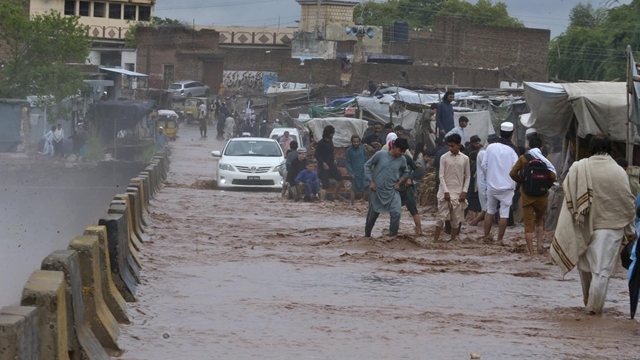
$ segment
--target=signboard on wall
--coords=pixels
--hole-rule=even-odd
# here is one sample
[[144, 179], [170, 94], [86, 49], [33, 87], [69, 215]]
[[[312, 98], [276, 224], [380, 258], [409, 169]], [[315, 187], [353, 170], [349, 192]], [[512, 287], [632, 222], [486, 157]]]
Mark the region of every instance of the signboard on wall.
[[236, 93], [245, 95], [254, 94], [262, 94], [266, 92], [271, 84], [277, 82], [278, 78], [278, 74], [273, 72], [253, 71], [223, 71], [223, 80], [225, 87], [225, 92], [228, 94]]

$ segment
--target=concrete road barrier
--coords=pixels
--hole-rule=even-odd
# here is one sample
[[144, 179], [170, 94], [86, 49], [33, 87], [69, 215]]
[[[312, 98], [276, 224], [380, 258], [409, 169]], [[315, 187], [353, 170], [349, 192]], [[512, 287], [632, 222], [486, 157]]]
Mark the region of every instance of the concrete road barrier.
[[116, 341], [119, 334], [118, 322], [112, 314], [105, 303], [102, 292], [100, 260], [97, 236], [78, 236], [72, 240], [68, 249], [77, 252], [82, 285], [82, 298], [84, 305], [86, 318], [92, 330], [104, 348], [110, 348], [108, 344], [112, 341], [112, 337]]
[[137, 188], [133, 187], [127, 187], [126, 192], [134, 209], [134, 214], [136, 226], [136, 230], [142, 242], [144, 242], [144, 239], [142, 235], [145, 231], [143, 226], [146, 226], [146, 221], [144, 221], [142, 213], [142, 200]]
[[138, 242], [131, 236], [131, 227], [129, 224], [129, 217], [127, 213], [127, 205], [119, 205], [116, 201], [112, 201], [108, 211], [109, 214], [122, 214], [125, 220], [124, 224], [126, 232], [127, 241], [127, 245], [129, 249], [127, 256], [131, 257], [135, 263], [136, 267], [132, 268], [132, 273], [135, 278], [137, 283], [140, 284], [140, 256], [136, 247], [140, 245], [139, 243], [134, 244], [134, 242]]
[[111, 204], [107, 214], [113, 214], [122, 215], [122, 226], [119, 230], [119, 235], [124, 237], [123, 243], [126, 247], [122, 250], [126, 255], [127, 263], [137, 285], [141, 283], [140, 278], [140, 261], [138, 252], [133, 244], [133, 240], [130, 235], [130, 229], [126, 205]]
[[117, 341], [119, 330], [117, 323], [109, 313], [111, 325], [107, 326], [98, 319], [87, 319], [85, 311], [85, 305], [83, 297], [83, 286], [78, 253], [73, 250], [56, 250], [49, 255], [42, 261], [42, 270], [59, 271], [64, 273], [66, 285], [65, 289], [66, 297], [68, 336], [71, 358], [81, 360], [87, 359], [94, 360], [110, 360], [103, 347], [116, 351], [120, 351]]
[[153, 170], [148, 167], [140, 173], [139, 177], [145, 178], [143, 177], [145, 176], [149, 179], [150, 189], [151, 198], [155, 199], [156, 195], [159, 190], [159, 186], [158, 186], [156, 177]]
[[156, 153], [154, 157], [161, 157], [166, 161], [167, 165], [170, 165], [171, 161], [167, 151], [165, 150], [157, 150]]
[[[141, 207], [144, 214], [149, 214], [148, 207], [150, 199], [149, 194], [144, 185], [144, 180], [141, 178], [132, 178], [129, 184], [129, 187], [133, 187], [137, 189], [140, 195], [141, 199]], [[142, 221], [145, 226], [147, 225], [144, 217], [140, 217]]]
[[166, 179], [167, 173], [166, 168], [165, 169], [166, 164], [163, 157], [156, 156], [152, 159], [152, 163], [158, 164], [157, 165], [159, 169], [160, 181], [165, 183]]
[[158, 161], [161, 167], [163, 180], [166, 180], [169, 170], [169, 166], [167, 158], [163, 156], [156, 155], [153, 159]]
[[158, 165], [160, 172], [161, 181], [164, 183], [167, 179], [168, 172], [166, 160], [163, 157], [155, 156], [152, 161]]
[[132, 253], [135, 254], [134, 257], [137, 261], [138, 265], [140, 265], [138, 253], [142, 249], [142, 245], [140, 240], [136, 234], [134, 228], [132, 209], [129, 205], [128, 196], [125, 196], [124, 199], [120, 199], [118, 195], [117, 195], [115, 200], [111, 200], [110, 207], [107, 213], [117, 213], [125, 215], [127, 219], [127, 224], [130, 243], [133, 246]]
[[32, 273], [23, 290], [21, 304], [23, 306], [32, 306], [37, 308], [37, 312], [39, 333], [39, 347], [40, 359], [45, 360], [69, 360], [68, 348], [67, 325], [67, 321], [68, 317], [66, 303], [65, 280], [64, 273], [57, 271], [45, 271], [39, 270]]
[[[112, 278], [112, 274], [110, 260], [106, 226], [90, 226], [84, 231], [84, 235], [95, 236], [98, 240], [97, 244], [98, 248], [99, 256], [94, 258], [91, 252], [93, 265], [98, 267], [100, 280], [94, 279], [96, 284], [100, 281], [101, 288], [101, 292], [103, 299], [111, 313], [118, 322], [128, 324], [130, 321], [127, 313], [126, 302], [116, 287]], [[81, 264], [82, 271], [85, 259], [83, 252], [79, 252]], [[74, 250], [78, 251], [75, 247]]]
[[[149, 200], [155, 198], [155, 193], [153, 188], [151, 185], [151, 183], [149, 175], [145, 172], [141, 172], [138, 176], [138, 178], [142, 179], [144, 183], [144, 190], [148, 192], [148, 196]], [[147, 205], [151, 204], [149, 202]]]
[[115, 200], [125, 201], [126, 203], [131, 222], [132, 235], [136, 237], [137, 241], [141, 244], [144, 242], [142, 238], [141, 233], [139, 230], [141, 225], [138, 218], [135, 203], [135, 195], [131, 194], [124, 192], [126, 193], [117, 194], [114, 199]]
[[99, 225], [106, 226], [110, 262], [113, 281], [123, 298], [128, 302], [134, 302], [136, 291], [136, 281], [132, 273], [132, 267], [137, 266], [129, 254], [128, 237], [126, 230], [126, 219], [123, 215], [117, 214], [108, 214], [99, 220]]
[[162, 184], [160, 180], [159, 169], [157, 165], [153, 162], [152, 162], [143, 170], [143, 174], [145, 171], [151, 175], [151, 179], [153, 182], [153, 186], [155, 186], [155, 190], [154, 188], [155, 193], [154, 194], [161, 190]]
[[39, 330], [37, 312], [37, 307], [17, 306], [11, 306], [0, 309], [0, 360], [39, 360]]

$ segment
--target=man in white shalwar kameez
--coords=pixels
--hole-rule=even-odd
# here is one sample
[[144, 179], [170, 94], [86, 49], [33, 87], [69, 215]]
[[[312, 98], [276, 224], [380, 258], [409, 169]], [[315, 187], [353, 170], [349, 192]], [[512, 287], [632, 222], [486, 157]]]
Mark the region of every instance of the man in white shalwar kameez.
[[54, 149], [53, 145], [54, 133], [56, 131], [56, 127], [52, 126], [51, 130], [47, 133], [45, 134], [44, 139], [45, 140], [43, 150], [40, 154], [52, 156], [54, 155]]
[[463, 220], [463, 211], [467, 204], [466, 197], [470, 182], [470, 162], [468, 157], [459, 151], [461, 144], [461, 135], [454, 133], [446, 137], [447, 144], [450, 151], [442, 155], [440, 162], [440, 170], [439, 175], [440, 179], [439, 188], [437, 195], [438, 199], [438, 220], [435, 231], [434, 242], [438, 241], [443, 227], [446, 221], [450, 221], [451, 225], [451, 236], [450, 241], [455, 240], [457, 235], [459, 223]]
[[233, 117], [230, 116], [226, 118], [225, 122], [224, 131], [225, 139], [229, 140], [229, 139], [233, 138], [234, 131], [235, 125], [235, 121]]
[[596, 136], [591, 139], [590, 148], [591, 157], [575, 162], [571, 167], [563, 183], [565, 196], [551, 248], [551, 257], [565, 274], [577, 266], [579, 271], [583, 291], [584, 303], [588, 314], [597, 314], [602, 313], [605, 301], [609, 278], [614, 273], [621, 242], [625, 235], [631, 240], [636, 239], [635, 226], [635, 198], [630, 189], [627, 174], [611, 157], [611, 142], [606, 136]]

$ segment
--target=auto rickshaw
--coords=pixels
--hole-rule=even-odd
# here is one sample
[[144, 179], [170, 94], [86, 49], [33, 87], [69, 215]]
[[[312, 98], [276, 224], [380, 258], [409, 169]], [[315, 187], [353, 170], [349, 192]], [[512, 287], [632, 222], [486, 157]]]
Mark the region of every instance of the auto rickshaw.
[[200, 120], [200, 116], [199, 105], [203, 103], [208, 106], [208, 98], [202, 97], [191, 97], [184, 100], [184, 111], [187, 121], [187, 123], [196, 122]]
[[158, 117], [155, 125], [157, 133], [159, 127], [163, 127], [165, 133], [167, 138], [171, 140], [176, 140], [179, 128], [178, 119], [178, 115], [175, 111], [171, 110], [158, 110]]

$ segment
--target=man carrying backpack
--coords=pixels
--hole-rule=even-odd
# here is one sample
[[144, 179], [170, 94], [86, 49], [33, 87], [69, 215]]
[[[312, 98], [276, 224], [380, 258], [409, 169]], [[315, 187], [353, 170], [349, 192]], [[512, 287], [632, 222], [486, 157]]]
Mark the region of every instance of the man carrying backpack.
[[530, 150], [524, 155], [520, 156], [518, 160], [510, 172], [510, 176], [513, 180], [521, 185], [522, 201], [525, 230], [525, 237], [529, 254], [533, 256], [533, 233], [535, 228], [537, 235], [537, 251], [539, 255], [543, 251], [544, 223], [544, 216], [547, 210], [548, 190], [556, 180], [556, 170], [552, 163], [542, 155], [540, 148], [542, 147], [542, 140], [538, 137], [534, 137], [529, 142]]

